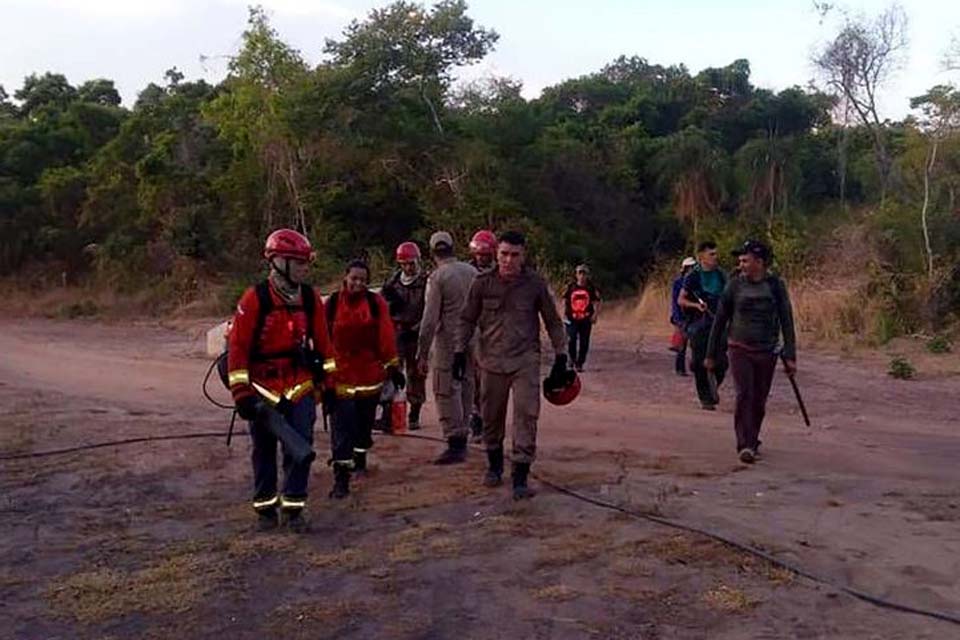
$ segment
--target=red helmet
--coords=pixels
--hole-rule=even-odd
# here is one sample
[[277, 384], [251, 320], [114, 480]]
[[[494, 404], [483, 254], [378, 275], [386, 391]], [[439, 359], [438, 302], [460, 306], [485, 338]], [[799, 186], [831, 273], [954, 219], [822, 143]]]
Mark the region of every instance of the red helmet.
[[581, 390], [581, 382], [576, 372], [572, 370], [568, 370], [565, 374], [565, 380], [558, 386], [550, 383], [551, 381], [549, 377], [544, 380], [543, 390], [543, 394], [546, 400], [553, 405], [562, 406], [569, 404], [577, 398]]
[[279, 229], [269, 235], [265, 244], [264, 255], [268, 260], [277, 257], [291, 258], [299, 260], [309, 261], [313, 259], [314, 253], [310, 241], [303, 235], [291, 229]]
[[494, 233], [488, 230], [480, 230], [475, 233], [469, 244], [470, 252], [476, 254], [485, 254], [483, 253], [496, 254], [497, 239]]
[[408, 241], [400, 244], [396, 250], [396, 262], [408, 262], [418, 260], [421, 258], [421, 251], [416, 243]]

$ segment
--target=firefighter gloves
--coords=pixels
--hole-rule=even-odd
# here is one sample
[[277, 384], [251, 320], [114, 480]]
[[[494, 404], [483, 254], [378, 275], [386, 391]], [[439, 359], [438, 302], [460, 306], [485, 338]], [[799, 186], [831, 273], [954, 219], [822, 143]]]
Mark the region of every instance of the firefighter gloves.
[[238, 415], [244, 420], [251, 421], [256, 418], [259, 408], [260, 401], [254, 396], [250, 395], [251, 396], [246, 396], [236, 401], [236, 410]]
[[404, 389], [406, 385], [406, 378], [402, 371], [397, 366], [392, 366], [388, 368], [388, 375], [390, 380], [397, 389]]
[[454, 379], [461, 382], [465, 380], [466, 376], [467, 360], [466, 352], [458, 352], [454, 354], [452, 368], [452, 374]]
[[550, 372], [549, 377], [552, 386], [557, 387], [563, 386], [566, 377], [567, 369], [567, 354], [557, 354], [553, 365]]

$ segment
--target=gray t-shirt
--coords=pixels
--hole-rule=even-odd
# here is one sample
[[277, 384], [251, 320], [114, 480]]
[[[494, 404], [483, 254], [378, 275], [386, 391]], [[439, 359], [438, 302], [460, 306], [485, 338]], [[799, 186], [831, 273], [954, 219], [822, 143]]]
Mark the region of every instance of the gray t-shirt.
[[785, 286], [777, 276], [768, 276], [757, 283], [741, 276], [731, 280], [721, 296], [716, 317], [711, 332], [707, 350], [708, 357], [716, 358], [724, 331], [729, 324], [728, 342], [751, 350], [773, 352], [779, 347], [781, 332], [783, 336], [783, 356], [789, 360], [796, 360], [796, 337], [791, 305]]

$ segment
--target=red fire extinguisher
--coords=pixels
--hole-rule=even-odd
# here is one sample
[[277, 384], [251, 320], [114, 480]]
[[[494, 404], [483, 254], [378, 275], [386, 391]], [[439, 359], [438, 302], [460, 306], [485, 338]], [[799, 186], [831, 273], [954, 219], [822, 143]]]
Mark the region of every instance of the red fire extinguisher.
[[407, 430], [407, 402], [406, 395], [404, 390], [398, 390], [394, 395], [391, 405], [391, 428], [394, 433], [405, 433]]

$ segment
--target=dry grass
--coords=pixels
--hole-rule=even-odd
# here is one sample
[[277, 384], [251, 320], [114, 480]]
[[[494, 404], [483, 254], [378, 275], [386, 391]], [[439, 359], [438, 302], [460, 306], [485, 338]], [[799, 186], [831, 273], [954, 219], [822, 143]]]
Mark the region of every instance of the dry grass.
[[713, 589], [709, 590], [703, 594], [702, 598], [709, 608], [726, 613], [742, 613], [754, 607], [759, 602], [750, 597], [740, 589], [723, 585], [721, 585]]
[[186, 612], [220, 590], [232, 577], [222, 553], [214, 553], [207, 549], [188, 547], [146, 568], [130, 571], [103, 568], [75, 574], [66, 578], [62, 583], [47, 590], [46, 597], [55, 614], [70, 616], [84, 624], [102, 622], [134, 612], [157, 614], [178, 614]]
[[355, 622], [367, 616], [374, 609], [368, 602], [354, 600], [319, 600], [283, 605], [274, 610], [262, 630], [265, 638], [285, 637], [318, 639], [339, 637]]
[[569, 586], [561, 584], [557, 584], [535, 589], [531, 593], [536, 600], [559, 602], [568, 601], [579, 597], [579, 592]]
[[355, 571], [368, 568], [372, 563], [372, 559], [367, 552], [359, 548], [346, 548], [336, 552], [323, 554], [314, 552], [308, 552], [303, 556], [305, 564], [311, 567], [321, 569], [332, 569], [342, 571]]
[[538, 549], [537, 556], [534, 562], [535, 567], [539, 569], [565, 566], [590, 561], [611, 550], [611, 534], [606, 531], [592, 531], [590, 532], [576, 532], [564, 534], [544, 541]]
[[432, 557], [447, 557], [458, 554], [460, 550], [459, 541], [448, 535], [439, 535], [449, 532], [449, 526], [443, 523], [423, 523], [404, 530], [394, 536], [392, 540], [392, 545], [387, 554], [387, 558], [393, 563], [414, 563]]

